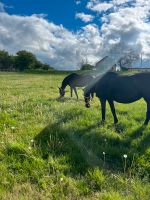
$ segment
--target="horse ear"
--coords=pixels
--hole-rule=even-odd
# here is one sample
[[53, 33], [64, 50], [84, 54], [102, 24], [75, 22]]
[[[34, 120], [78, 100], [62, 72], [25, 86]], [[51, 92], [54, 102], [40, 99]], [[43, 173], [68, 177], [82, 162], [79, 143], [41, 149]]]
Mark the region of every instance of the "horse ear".
[[84, 88], [82, 86], [82, 90], [84, 93]]
[[91, 93], [92, 100], [94, 97], [94, 93]]

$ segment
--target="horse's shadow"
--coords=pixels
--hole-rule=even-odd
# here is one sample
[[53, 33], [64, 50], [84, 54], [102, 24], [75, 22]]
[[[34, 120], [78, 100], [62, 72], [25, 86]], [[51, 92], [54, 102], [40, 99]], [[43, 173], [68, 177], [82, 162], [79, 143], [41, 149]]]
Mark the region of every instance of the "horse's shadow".
[[[148, 135], [143, 134], [146, 127], [142, 126], [133, 131], [126, 138], [120, 139], [120, 135], [117, 131], [118, 137], [112, 137], [111, 134], [103, 134], [103, 127], [99, 124], [91, 124], [84, 126], [68, 126], [69, 122], [75, 120], [75, 117], [72, 115], [64, 115], [55, 122], [50, 124], [41, 131], [34, 139], [36, 147], [43, 159], [47, 159], [51, 156], [56, 157], [66, 156], [68, 158], [67, 162], [68, 162], [70, 166], [70, 170], [65, 173], [70, 173], [76, 175], [85, 174], [89, 168], [97, 167], [111, 169], [118, 171], [123, 171], [122, 162], [122, 156], [124, 153], [129, 154], [129, 162], [133, 159], [133, 155], [139, 151], [141, 154], [145, 152], [149, 145], [150, 141]], [[132, 145], [132, 141], [137, 139], [137, 138], [141, 137], [138, 148]], [[106, 152], [107, 156], [106, 162], [104, 166], [104, 157], [103, 152]]]
[[74, 102], [83, 102], [83, 99], [78, 99], [75, 97], [57, 97], [55, 98], [49, 98], [48, 101], [53, 102], [53, 101], [62, 102], [62, 103], [65, 102], [71, 102], [69, 101]]
[[130, 146], [131, 146], [131, 142], [134, 140], [138, 140], [140, 139], [139, 143], [138, 141], [136, 148], [137, 147], [138, 154], [140, 155], [144, 154], [147, 149], [150, 145], [150, 130], [146, 127], [148, 126], [143, 125], [142, 126], [133, 131], [132, 134], [130, 134], [126, 141], [129, 142], [130, 142]]

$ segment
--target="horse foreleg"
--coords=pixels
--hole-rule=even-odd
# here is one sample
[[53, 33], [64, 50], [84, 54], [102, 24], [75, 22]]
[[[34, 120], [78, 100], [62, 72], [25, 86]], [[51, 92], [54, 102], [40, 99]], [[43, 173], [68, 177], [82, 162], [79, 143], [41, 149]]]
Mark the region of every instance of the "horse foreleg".
[[74, 87], [74, 91], [76, 95], [76, 96], [78, 100], [78, 96], [77, 92], [76, 87]]
[[150, 119], [150, 102], [145, 102], [147, 103], [147, 107], [146, 118], [144, 124], [144, 125], [148, 125], [148, 123]]
[[106, 110], [106, 100], [102, 99], [100, 99], [101, 107], [102, 121], [103, 122], [105, 122], [105, 118]]
[[73, 91], [72, 87], [70, 87], [70, 92], [72, 98], [73, 95]]
[[115, 125], [118, 121], [116, 114], [114, 103], [113, 101], [108, 101], [111, 109], [112, 114], [113, 114], [114, 119], [114, 123]]

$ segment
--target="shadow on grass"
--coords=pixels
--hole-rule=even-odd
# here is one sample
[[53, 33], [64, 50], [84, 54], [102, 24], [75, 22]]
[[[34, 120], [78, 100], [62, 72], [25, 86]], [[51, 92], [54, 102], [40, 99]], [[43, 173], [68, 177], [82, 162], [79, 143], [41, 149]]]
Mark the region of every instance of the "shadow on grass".
[[146, 127], [147, 126], [144, 125], [140, 126], [140, 127], [136, 129], [130, 134], [128, 139], [131, 141], [131, 140], [136, 139], [142, 136], [143, 133], [146, 128]]
[[53, 103], [53, 101], [62, 102], [68, 102], [72, 101], [77, 102], [83, 102], [84, 99], [82, 98], [78, 99], [75, 97], [66, 97], [60, 98], [62, 97], [59, 97], [55, 98], [49, 98], [48, 101], [52, 101]]
[[[56, 122], [47, 126], [34, 138], [37, 149], [43, 158], [44, 159], [48, 159], [49, 155], [56, 157], [65, 156], [69, 159], [67, 161], [71, 167], [69, 172], [75, 175], [85, 174], [89, 168], [93, 168], [98, 167], [107, 169], [115, 171], [123, 171], [123, 155], [128, 153], [128, 161], [127, 165], [130, 166], [135, 153], [139, 154], [139, 150], [141, 154], [142, 154], [150, 144], [150, 139], [147, 135], [142, 136], [145, 129], [144, 125], [135, 130], [126, 138], [122, 138], [119, 134], [115, 136], [110, 134], [108, 128], [108, 134], [103, 132], [106, 127], [102, 128], [101, 124], [95, 124], [81, 125], [72, 126], [72, 122], [73, 122], [82, 114], [79, 112], [74, 115], [73, 112], [75, 110], [69, 110], [65, 113], [63, 113], [63, 116], [59, 116]], [[132, 145], [132, 141], [136, 139], [140, 137], [139, 147]], [[119, 132], [124, 128], [123, 125], [118, 126]], [[105, 159], [103, 153], [105, 151]], [[71, 125], [68, 124], [71, 120]]]

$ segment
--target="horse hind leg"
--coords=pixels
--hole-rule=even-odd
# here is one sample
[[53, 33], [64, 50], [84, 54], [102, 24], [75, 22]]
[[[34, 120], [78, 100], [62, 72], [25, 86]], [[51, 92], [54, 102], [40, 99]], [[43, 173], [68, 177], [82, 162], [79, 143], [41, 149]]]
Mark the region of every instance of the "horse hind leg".
[[76, 95], [76, 96], [78, 100], [78, 96], [77, 92], [76, 87], [74, 87], [74, 91]]
[[147, 105], [146, 119], [145, 120], [144, 125], [148, 125], [148, 123], [150, 119], [150, 101], [146, 101]]
[[73, 95], [73, 90], [71, 86], [70, 88], [70, 92], [71, 98]]
[[103, 124], [105, 122], [106, 108], [106, 100], [104, 99], [100, 99], [101, 107], [102, 121]]
[[114, 103], [111, 99], [110, 101], [108, 101], [111, 109], [112, 115], [113, 113], [114, 120], [114, 124], [117, 124], [118, 120], [116, 114]]

